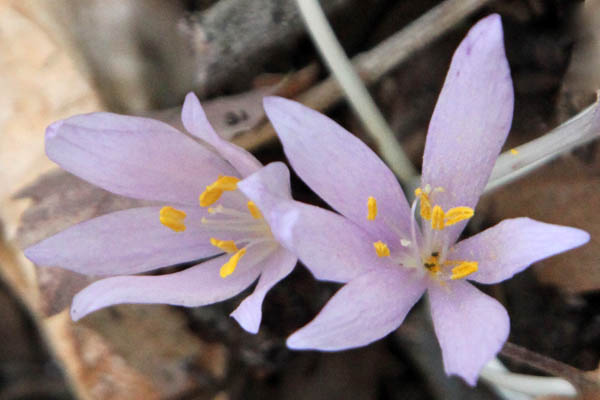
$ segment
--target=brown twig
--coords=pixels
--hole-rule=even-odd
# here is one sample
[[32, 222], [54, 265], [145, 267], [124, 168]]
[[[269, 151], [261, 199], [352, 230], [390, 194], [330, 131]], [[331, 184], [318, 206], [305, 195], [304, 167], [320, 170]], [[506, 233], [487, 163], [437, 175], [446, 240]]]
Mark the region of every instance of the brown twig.
[[[490, 1], [491, 0], [446, 0], [423, 15], [395, 34], [391, 36], [372, 49], [353, 57], [352, 62], [359, 74], [367, 85], [376, 82], [407, 59], [416, 52], [424, 48], [435, 40], [454, 27], [462, 20]], [[343, 92], [334, 77], [330, 77], [297, 96], [296, 100], [316, 110], [323, 111], [334, 105], [343, 98]], [[275, 133], [270, 125], [266, 123], [236, 139], [236, 143], [250, 149], [259, 147], [275, 137]]]
[[596, 395], [600, 392], [600, 384], [587, 376], [585, 372], [566, 364], [541, 354], [537, 353], [515, 344], [507, 342], [500, 352], [501, 355], [521, 364], [529, 366], [547, 374], [564, 378], [576, 387], [579, 393], [581, 393], [583, 398], [591, 398], [592, 393]]

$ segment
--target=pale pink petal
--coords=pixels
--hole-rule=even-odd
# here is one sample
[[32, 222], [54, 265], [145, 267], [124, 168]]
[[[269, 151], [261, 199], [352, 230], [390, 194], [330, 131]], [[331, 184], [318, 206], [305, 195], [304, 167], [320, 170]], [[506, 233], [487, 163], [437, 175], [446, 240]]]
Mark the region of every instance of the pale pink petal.
[[220, 175], [237, 175], [234, 169], [226, 162], [203, 146], [166, 124], [152, 119], [119, 115], [107, 113], [94, 113], [75, 116], [52, 124], [47, 128], [45, 144], [48, 157], [66, 170], [100, 187], [117, 194], [135, 198], [193, 205], [198, 205], [198, 195]]
[[[159, 220], [159, 211], [161, 207], [144, 207], [115, 212], [89, 220], [73, 226], [26, 249], [25, 254], [29, 259], [41, 266], [56, 266], [87, 275], [121, 275], [137, 273], [219, 254], [219, 250], [210, 244], [210, 237], [219, 237], [219, 231], [209, 231], [201, 222], [201, 218], [205, 215], [205, 211], [199, 207], [181, 207], [187, 214], [185, 222], [187, 229], [183, 232], [176, 232], [162, 225]], [[226, 239], [236, 239], [229, 233]]]
[[317, 279], [340, 282], [346, 282], [372, 269], [385, 268], [396, 266], [388, 257], [377, 257], [374, 247], [375, 240], [366, 232], [344, 217], [324, 209], [298, 202], [287, 202], [280, 205], [271, 215], [271, 229], [276, 238], [286, 247], [296, 254]]
[[312, 349], [330, 351], [342, 350], [366, 345], [385, 336], [400, 326], [408, 312], [424, 292], [425, 284], [422, 279], [415, 279], [411, 273], [398, 268], [374, 270], [351, 281], [341, 288], [325, 306], [313, 321], [296, 332], [287, 339], [287, 346], [293, 349]]
[[589, 241], [589, 233], [575, 228], [544, 223], [527, 218], [506, 219], [497, 225], [458, 243], [448, 255], [450, 259], [471, 260], [479, 262], [479, 270], [467, 278], [488, 285], [508, 279], [537, 261], [582, 245]]
[[231, 314], [245, 330], [251, 333], [257, 333], [259, 329], [262, 316], [262, 303], [267, 292], [277, 283], [288, 275], [292, 271], [296, 264], [298, 259], [295, 255], [280, 246], [279, 248], [264, 261], [261, 266], [262, 272], [257, 285], [254, 291], [250, 296], [246, 297], [233, 313]]
[[459, 375], [469, 384], [474, 386], [480, 371], [484, 365], [498, 353], [507, 339], [510, 327], [509, 317], [505, 309], [498, 301], [483, 293], [466, 281], [448, 281], [443, 286], [436, 283], [431, 285], [428, 292], [430, 300], [431, 312], [435, 330], [442, 352], [444, 367], [448, 375]]
[[238, 183], [238, 187], [241, 192], [256, 203], [260, 209], [267, 213], [274, 207], [276, 207], [279, 201], [286, 201], [292, 199], [291, 193], [290, 176], [289, 170], [285, 164], [281, 162], [274, 162], [267, 165]]
[[[402, 236], [408, 237], [410, 232], [410, 209], [395, 176], [376, 154], [357, 138], [329, 118], [294, 101], [276, 97], [268, 97], [263, 101], [267, 115], [282, 141], [285, 153], [297, 174], [321, 197], [333, 208], [382, 240], [390, 240], [390, 228], [383, 221], [394, 226]], [[369, 197], [375, 197], [378, 207], [378, 216], [376, 221], [367, 221], [367, 202]]]
[[71, 309], [72, 320], [77, 320], [92, 312], [102, 308], [118, 304], [130, 303], [137, 304], [167, 304], [191, 307], [206, 305], [225, 300], [236, 295], [253, 283], [260, 273], [260, 265], [272, 251], [272, 246], [251, 246], [240, 261], [234, 273], [225, 278], [221, 278], [219, 272], [222, 265], [228, 260], [231, 255], [225, 254], [177, 273], [155, 276], [123, 276], [107, 278], [93, 283], [75, 296]]
[[223, 139], [214, 131], [203, 110], [198, 99], [194, 93], [190, 92], [186, 97], [182, 111], [182, 122], [187, 131], [214, 146], [221, 156], [231, 163], [232, 166], [239, 172], [242, 177], [246, 177], [257, 170], [263, 165], [251, 154], [244, 149], [229, 142]]
[[[454, 56], [430, 123], [424, 154], [422, 183], [445, 188], [444, 192], [435, 193], [435, 202], [445, 210], [459, 206], [475, 207], [491, 173], [492, 168], [510, 129], [513, 111], [513, 87], [508, 63], [505, 56], [501, 21], [499, 15], [491, 15], [478, 22], [471, 30], [455, 52]], [[466, 221], [445, 230], [449, 242], [454, 241], [463, 229]]]
[[373, 245], [376, 239], [371, 238], [369, 234], [347, 219], [335, 213], [313, 206], [291, 200], [286, 190], [289, 184], [289, 172], [283, 163], [272, 163], [237, 184], [241, 191], [259, 207], [268, 223], [275, 238], [285, 247], [298, 256], [318, 279], [345, 282], [373, 268], [393, 265], [389, 258], [377, 258]]

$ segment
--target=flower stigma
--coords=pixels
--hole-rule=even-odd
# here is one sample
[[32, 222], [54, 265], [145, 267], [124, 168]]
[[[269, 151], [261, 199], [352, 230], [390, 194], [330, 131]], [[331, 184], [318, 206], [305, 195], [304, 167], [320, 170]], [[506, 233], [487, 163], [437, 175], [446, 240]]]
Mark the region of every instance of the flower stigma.
[[[373, 243], [377, 257], [390, 257], [395, 262], [405, 267], [422, 271], [442, 284], [447, 280], [456, 280], [465, 278], [474, 273], [478, 270], [478, 262], [470, 260], [447, 260], [448, 247], [453, 243], [447, 243], [446, 237], [439, 233], [444, 229], [471, 218], [474, 214], [474, 210], [470, 207], [462, 206], [451, 208], [445, 212], [440, 205], [434, 203], [436, 193], [445, 192], [441, 186], [433, 189], [430, 185], [426, 185], [422, 188], [416, 188], [415, 193], [416, 198], [412, 205], [411, 220], [411, 240], [400, 238], [401, 248], [395, 249], [393, 243], [391, 248], [381, 240]], [[367, 220], [374, 220], [377, 212], [377, 206], [374, 197], [369, 197], [367, 203]], [[420, 205], [419, 214], [422, 220], [421, 227], [423, 235], [422, 240], [417, 240], [417, 228], [414, 214], [418, 203]]]

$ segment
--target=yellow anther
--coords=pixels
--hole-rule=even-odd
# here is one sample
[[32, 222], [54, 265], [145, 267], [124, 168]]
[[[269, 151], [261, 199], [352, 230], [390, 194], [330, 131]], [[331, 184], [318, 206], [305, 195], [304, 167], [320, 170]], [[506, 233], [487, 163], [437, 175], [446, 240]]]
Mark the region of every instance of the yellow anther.
[[186, 214], [184, 211], [178, 210], [170, 206], [166, 206], [161, 208], [159, 215], [160, 222], [165, 226], [177, 232], [181, 232], [185, 231], [186, 227], [184, 221]]
[[212, 184], [209, 186], [220, 189], [224, 191], [233, 191], [237, 189], [237, 184], [240, 180], [239, 178], [232, 176], [219, 176], [219, 178]]
[[233, 253], [238, 251], [239, 250], [233, 240], [220, 240], [215, 238], [211, 238], [210, 241], [211, 245], [212, 245], [228, 253]]
[[224, 191], [233, 191], [237, 189], [237, 183], [239, 182], [239, 178], [231, 176], [220, 176], [215, 182], [208, 186], [207, 186], [205, 191], [199, 196], [199, 200], [200, 206], [207, 207], [215, 203], [220, 198]]
[[253, 218], [258, 219], [263, 219], [263, 216], [260, 210], [253, 201], [248, 201], [247, 204], [248, 209]]
[[463, 207], [456, 207], [449, 210], [445, 213], [444, 220], [444, 226], [447, 227], [467, 219], [470, 219], [474, 214], [473, 208], [461, 206]]
[[389, 248], [386, 244], [381, 241], [378, 241], [373, 243], [376, 253], [378, 257], [385, 257], [390, 256], [390, 252]]
[[434, 252], [423, 264], [426, 269], [430, 272], [434, 274], [438, 274], [439, 273], [441, 269], [439, 263], [439, 253], [435, 252]]
[[444, 227], [444, 212], [440, 206], [436, 205], [433, 209], [431, 213], [431, 225], [432, 229], [437, 230], [442, 230]]
[[425, 220], [430, 220], [432, 216], [432, 212], [431, 203], [429, 198], [427, 188], [424, 192], [420, 187], [415, 190], [415, 195], [420, 201], [420, 216]]
[[239, 262], [246, 252], [246, 248], [242, 248], [235, 253], [220, 269], [220, 277], [225, 278], [230, 275], [234, 272]]
[[367, 211], [368, 209], [367, 216], [367, 220], [375, 220], [375, 219], [377, 215], [377, 203], [375, 198], [371, 196], [369, 198], [368, 196], [367, 207]]
[[513, 148], [511, 150], [510, 148], [510, 153], [513, 155], [518, 155], [519, 153], [519, 151], [517, 149]]
[[470, 275], [478, 270], [478, 263], [473, 261], [465, 261], [460, 264], [452, 269], [452, 274], [450, 279], [454, 280], [461, 279], [469, 275]]

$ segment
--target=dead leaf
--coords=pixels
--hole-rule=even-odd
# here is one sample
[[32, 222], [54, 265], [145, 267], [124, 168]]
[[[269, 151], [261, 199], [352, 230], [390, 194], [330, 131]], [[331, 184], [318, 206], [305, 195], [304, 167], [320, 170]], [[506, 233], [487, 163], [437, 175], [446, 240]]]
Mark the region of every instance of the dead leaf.
[[[100, 102], [84, 76], [80, 72], [73, 61], [61, 46], [35, 21], [29, 18], [27, 13], [28, 7], [24, 2], [1, 1], [0, 6], [0, 85], [4, 90], [0, 100], [0, 173], [0, 218], [4, 223], [8, 240], [14, 236], [22, 210], [26, 207], [26, 202], [13, 201], [10, 196], [19, 188], [34, 180], [42, 172], [50, 169], [53, 165], [44, 155], [43, 136], [46, 126], [58, 119], [71, 115], [100, 109]], [[41, 1], [32, 1], [27, 3], [42, 15], [46, 3]]]
[[127, 363], [147, 377], [159, 388], [160, 398], [178, 398], [185, 394], [200, 390], [216, 392], [226, 376], [228, 351], [222, 343], [205, 343], [190, 331], [184, 314], [178, 309], [163, 305], [122, 305], [95, 312], [80, 322], [97, 332], [110, 343], [110, 347], [125, 359]]
[[84, 399], [115, 400], [125, 399], [138, 400], [151, 400], [160, 398], [158, 389], [155, 382], [136, 371], [119, 355], [115, 353], [109, 344], [99, 335], [92, 330], [79, 324], [73, 324], [67, 311], [49, 318], [46, 322], [49, 333], [63, 362], [69, 366], [68, 371], [71, 375], [72, 382], [79, 395]]

